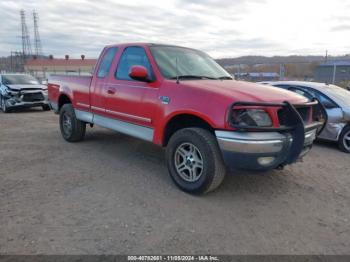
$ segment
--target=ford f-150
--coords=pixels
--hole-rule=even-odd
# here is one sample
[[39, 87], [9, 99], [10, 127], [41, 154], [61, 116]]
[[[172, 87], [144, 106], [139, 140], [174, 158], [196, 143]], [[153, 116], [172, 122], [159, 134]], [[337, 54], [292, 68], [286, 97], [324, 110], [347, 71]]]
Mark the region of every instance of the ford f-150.
[[86, 124], [101, 126], [145, 140], [166, 148], [166, 158], [168, 169], [172, 179], [179, 188], [187, 192], [197, 194], [205, 193], [215, 189], [222, 183], [227, 168], [239, 168], [265, 170], [279, 168], [295, 162], [306, 154], [311, 147], [316, 134], [323, 127], [322, 112], [317, 101], [310, 101], [295, 93], [273, 87], [259, 85], [252, 83], [236, 81], [210, 57], [201, 51], [177, 46], [142, 43], [110, 45], [103, 49], [92, 76], [50, 76], [48, 83], [49, 101], [55, 112], [59, 114], [60, 129], [64, 139], [70, 142], [81, 141], [85, 136]]

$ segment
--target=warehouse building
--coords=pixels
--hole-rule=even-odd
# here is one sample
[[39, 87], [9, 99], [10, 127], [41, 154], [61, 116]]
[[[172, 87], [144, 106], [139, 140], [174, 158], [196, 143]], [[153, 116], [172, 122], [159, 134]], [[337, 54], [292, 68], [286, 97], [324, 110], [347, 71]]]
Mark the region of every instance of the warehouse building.
[[315, 68], [314, 75], [314, 80], [318, 82], [330, 83], [334, 83], [338, 85], [347, 86], [350, 82], [350, 62], [348, 61], [330, 61], [325, 63], [321, 64]]
[[25, 71], [29, 73], [39, 79], [44, 80], [48, 78], [52, 74], [77, 75], [90, 75], [93, 71], [95, 65], [97, 61], [96, 59], [86, 59], [83, 54], [80, 59], [70, 59], [67, 54], [64, 59], [57, 59], [50, 55], [49, 58], [34, 58], [27, 61], [24, 67]]

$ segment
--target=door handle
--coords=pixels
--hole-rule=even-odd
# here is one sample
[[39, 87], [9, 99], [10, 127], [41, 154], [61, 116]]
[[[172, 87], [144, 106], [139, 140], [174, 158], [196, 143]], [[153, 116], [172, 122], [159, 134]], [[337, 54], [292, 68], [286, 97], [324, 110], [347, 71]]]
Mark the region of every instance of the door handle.
[[111, 95], [116, 93], [116, 90], [113, 88], [108, 88], [107, 91], [107, 93]]

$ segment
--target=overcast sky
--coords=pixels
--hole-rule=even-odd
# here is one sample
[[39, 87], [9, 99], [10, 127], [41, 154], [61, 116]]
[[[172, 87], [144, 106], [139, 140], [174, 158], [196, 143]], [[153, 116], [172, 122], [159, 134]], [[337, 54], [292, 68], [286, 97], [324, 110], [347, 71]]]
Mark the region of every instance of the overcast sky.
[[103, 46], [107, 44], [127, 42], [150, 42], [176, 44], [200, 49], [206, 51], [215, 58], [226, 57], [235, 57], [245, 55], [289, 55], [293, 54], [306, 55], [324, 55], [327, 48], [332, 55], [350, 53], [350, 1], [342, 0], [171, 0], [167, 1], [115, 0], [23, 0], [0, 0], [0, 55], [9, 55], [11, 50], [21, 50], [20, 9], [25, 9], [27, 17], [27, 23], [33, 46], [33, 31], [32, 10], [36, 9], [39, 15], [39, 29], [44, 53], [60, 57], [66, 54], [77, 57], [81, 54], [85, 54], [89, 57], [97, 57]]

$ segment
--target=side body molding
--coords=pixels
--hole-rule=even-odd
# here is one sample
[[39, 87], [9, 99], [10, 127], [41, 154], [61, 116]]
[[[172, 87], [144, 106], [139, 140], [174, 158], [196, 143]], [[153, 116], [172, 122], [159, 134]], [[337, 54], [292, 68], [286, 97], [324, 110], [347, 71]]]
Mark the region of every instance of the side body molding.
[[110, 129], [128, 135], [144, 140], [152, 142], [153, 141], [154, 129], [147, 127], [141, 126], [118, 120], [109, 118], [103, 116], [80, 110], [75, 109], [75, 113], [77, 118], [78, 119], [85, 122], [95, 124], [102, 127]]

